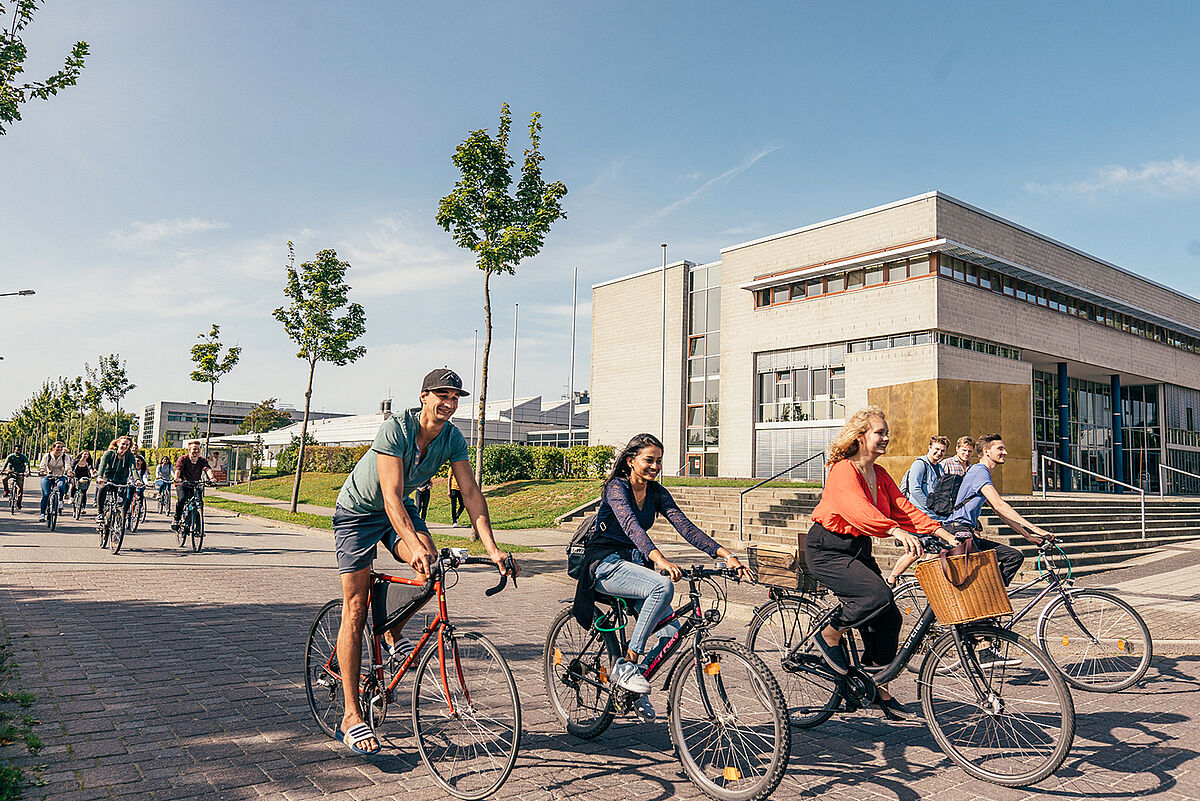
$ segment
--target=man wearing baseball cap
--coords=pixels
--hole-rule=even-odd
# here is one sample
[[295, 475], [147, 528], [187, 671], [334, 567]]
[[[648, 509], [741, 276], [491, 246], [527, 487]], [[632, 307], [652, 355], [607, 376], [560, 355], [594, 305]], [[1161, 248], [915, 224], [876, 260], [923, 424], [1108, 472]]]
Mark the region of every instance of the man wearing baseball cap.
[[[379, 740], [363, 720], [358, 704], [361, 647], [370, 587], [370, 569], [380, 541], [398, 560], [410, 564], [421, 577], [428, 577], [430, 564], [438, 555], [425, 523], [410, 496], [413, 490], [431, 480], [445, 463], [449, 462], [473, 525], [492, 560], [503, 574], [519, 575], [519, 568], [509, 555], [497, 548], [491, 528], [487, 505], [470, 466], [467, 442], [451, 420], [465, 392], [458, 374], [443, 367], [426, 374], [421, 389], [419, 407], [391, 417], [383, 423], [371, 447], [348, 476], [338, 496], [333, 521], [337, 560], [344, 595], [337, 649], [345, 699], [345, 711], [338, 737], [358, 754], [374, 754], [380, 750]], [[400, 658], [411, 645], [394, 628], [390, 655]]]

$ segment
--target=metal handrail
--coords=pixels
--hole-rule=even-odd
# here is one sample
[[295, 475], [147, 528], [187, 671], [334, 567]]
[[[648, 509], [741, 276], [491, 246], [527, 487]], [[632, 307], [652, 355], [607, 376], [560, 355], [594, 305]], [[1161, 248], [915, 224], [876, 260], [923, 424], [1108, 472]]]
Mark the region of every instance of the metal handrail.
[[1200, 475], [1161, 464], [1159, 464], [1160, 492], [1160, 498], [1165, 497], [1164, 492], [1165, 483], [1163, 472], [1169, 471], [1190, 477], [1195, 479], [1200, 480]]
[[[824, 460], [825, 452], [821, 451], [789, 467], [784, 469], [752, 486], [742, 491], [739, 495], [739, 512], [738, 531], [739, 535], [738, 539], [739, 543], [744, 541], [743, 528], [744, 496], [748, 493], [781, 476], [817, 458]], [[822, 484], [824, 488], [825, 477], [825, 473], [823, 469], [821, 478]]]
[[1042, 498], [1046, 499], [1046, 474], [1045, 465], [1047, 461], [1123, 487], [1134, 490], [1139, 493], [1141, 512], [1142, 539], [1146, 539], [1145, 502], [1146, 491], [1141, 488], [1059, 460], [1041, 453], [1041, 474]]

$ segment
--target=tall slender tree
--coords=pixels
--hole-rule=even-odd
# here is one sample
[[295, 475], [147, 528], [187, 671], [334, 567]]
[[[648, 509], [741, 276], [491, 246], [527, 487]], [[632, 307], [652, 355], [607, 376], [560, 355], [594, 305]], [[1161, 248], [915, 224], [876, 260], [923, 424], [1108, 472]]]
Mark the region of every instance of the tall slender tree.
[[191, 348], [191, 359], [197, 366], [190, 376], [192, 381], [210, 384], [210, 391], [204, 449], [206, 458], [209, 454], [210, 446], [212, 415], [215, 395], [215, 384], [238, 363], [242, 349], [238, 347], [230, 347], [222, 358], [221, 354], [222, 344], [219, 337], [220, 326], [213, 322], [210, 332], [196, 337], [202, 341]]
[[[287, 334], [299, 347], [297, 357], [306, 361], [309, 368], [299, 450], [290, 510], [296, 512], [303, 469], [304, 446], [309, 418], [315, 365], [322, 360], [342, 367], [362, 357], [366, 351], [365, 346], [353, 346], [353, 342], [365, 333], [365, 313], [361, 304], [349, 302], [348, 295], [351, 286], [344, 281], [349, 263], [339, 260], [335, 251], [328, 249], [317, 252], [315, 261], [302, 263], [296, 270], [293, 243], [289, 241], [285, 293], [290, 303], [273, 311], [273, 315], [283, 326]], [[345, 313], [337, 316], [344, 307]]]
[[[497, 136], [493, 139], [486, 129], [473, 130], [455, 150], [451, 159], [461, 174], [451, 193], [441, 199], [435, 221], [452, 236], [458, 245], [475, 253], [477, 267], [483, 271], [485, 338], [478, 394], [478, 442], [482, 451], [485, 426], [488, 368], [492, 334], [490, 298], [490, 278], [497, 273], [513, 274], [519, 262], [538, 253], [552, 224], [567, 215], [560, 204], [568, 189], [562, 181], [548, 183], [542, 178], [540, 143], [540, 112], [532, 113], [528, 131], [530, 145], [525, 151], [520, 180], [514, 193], [510, 193], [514, 161], [507, 152], [511, 121], [510, 107], [505, 102], [502, 106]], [[482, 487], [483, 458], [477, 458], [475, 468], [477, 480]]]
[[114, 417], [114, 437], [121, 436], [120, 427], [120, 401], [137, 386], [129, 381], [126, 370], [126, 362], [120, 359], [119, 354], [114, 353], [106, 357], [100, 355], [99, 360], [100, 389], [103, 396], [115, 403]]

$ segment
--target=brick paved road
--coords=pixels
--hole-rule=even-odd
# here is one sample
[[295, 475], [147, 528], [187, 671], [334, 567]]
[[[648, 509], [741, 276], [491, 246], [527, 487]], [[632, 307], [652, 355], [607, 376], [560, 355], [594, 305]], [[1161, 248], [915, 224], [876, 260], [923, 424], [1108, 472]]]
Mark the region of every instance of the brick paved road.
[[[29, 795], [63, 801], [108, 798], [139, 799], [418, 799], [443, 797], [418, 760], [406, 717], [398, 709], [383, 733], [392, 755], [372, 763], [356, 757], [319, 733], [306, 708], [301, 667], [307, 629], [316, 610], [338, 590], [326, 537], [212, 513], [205, 553], [182, 553], [152, 512], [150, 532], [134, 534], [119, 557], [99, 551], [93, 529], [72, 523], [49, 535], [28, 512], [16, 518], [0, 517], [0, 623], [13, 644], [23, 687], [37, 694], [45, 785]], [[1142, 688], [1115, 696], [1076, 694], [1079, 733], [1067, 765], [1035, 791], [1002, 789], [970, 779], [941, 756], [921, 721], [889, 725], [870, 712], [835, 719], [816, 730], [796, 733], [789, 777], [774, 796], [846, 799], [1200, 798], [1199, 656], [1158, 658]], [[485, 600], [482, 591], [493, 576], [467, 572], [449, 600], [461, 624], [485, 631], [501, 646], [519, 680], [526, 728], [517, 768], [497, 798], [658, 799], [700, 797], [672, 760], [665, 725], [621, 722], [593, 743], [578, 743], [556, 729], [545, 702], [538, 662], [543, 634], [571, 586], [549, 572], [523, 579], [520, 590]], [[903, 701], [915, 698], [915, 685], [907, 678], [895, 686]], [[742, 624], [733, 618], [726, 625], [739, 636]], [[541, 566], [552, 567], [556, 554], [547, 554]]]

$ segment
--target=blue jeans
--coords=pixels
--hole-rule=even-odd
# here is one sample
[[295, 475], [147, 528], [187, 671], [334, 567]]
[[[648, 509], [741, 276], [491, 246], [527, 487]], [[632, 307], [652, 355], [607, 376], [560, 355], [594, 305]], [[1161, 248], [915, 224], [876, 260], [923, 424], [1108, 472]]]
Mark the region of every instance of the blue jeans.
[[52, 484], [57, 482], [60, 495], [60, 505], [61, 503], [61, 498], [65, 498], [67, 483], [67, 478], [63, 476], [58, 477], [48, 476], [41, 477], [41, 488], [42, 494], [40, 506], [40, 513], [43, 517], [47, 513]]
[[634, 607], [637, 613], [637, 620], [628, 644], [630, 650], [639, 655], [645, 654], [647, 641], [655, 625], [670, 612], [673, 595], [673, 584], [668, 577], [662, 576], [652, 569], [622, 559], [619, 554], [611, 554], [595, 566], [596, 589], [608, 595], [635, 600]]

